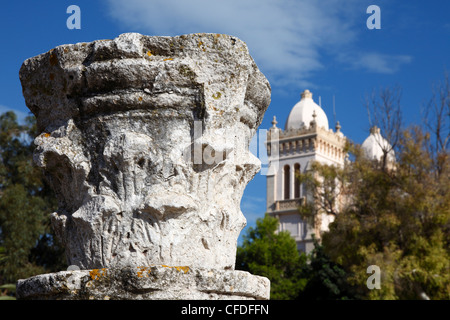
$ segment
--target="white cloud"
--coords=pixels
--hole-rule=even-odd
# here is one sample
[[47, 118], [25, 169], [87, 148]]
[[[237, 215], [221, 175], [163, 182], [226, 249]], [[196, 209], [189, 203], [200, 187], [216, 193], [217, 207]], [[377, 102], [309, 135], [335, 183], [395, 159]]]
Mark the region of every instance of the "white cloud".
[[[306, 86], [311, 84], [309, 80], [312, 74], [325, 66], [324, 53], [337, 58], [340, 54], [353, 51], [361, 27], [356, 27], [365, 16], [365, 5], [358, 0], [346, 0], [344, 6], [340, 0], [304, 0], [300, 1], [284, 0], [192, 0], [188, 1], [176, 0], [105, 0], [108, 4], [109, 14], [130, 30], [152, 35], [176, 35], [190, 33], [222, 33], [234, 35], [247, 43], [251, 54], [262, 71], [276, 87], [281, 88], [286, 85]], [[366, 60], [357, 65], [351, 61], [339, 61], [356, 68], [385, 73], [389, 70], [394, 70], [407, 60], [402, 56], [375, 55], [364, 56]], [[392, 62], [394, 67], [389, 66]]]
[[407, 55], [390, 55], [373, 52], [369, 53], [361, 53], [357, 55], [352, 55], [342, 56], [340, 60], [347, 62], [352, 67], [358, 69], [362, 69], [374, 73], [388, 74], [392, 74], [398, 71], [402, 65], [412, 62], [412, 57]]
[[275, 0], [229, 0], [225, 1], [199, 0], [182, 1], [178, 0], [130, 0], [126, 1], [108, 0], [111, 16], [136, 31], [148, 34], [163, 35], [174, 35], [199, 32], [224, 33], [237, 36], [248, 44], [250, 52], [263, 72], [273, 79], [282, 77], [291, 81], [305, 81], [310, 73], [323, 67], [320, 52], [330, 46], [336, 48], [353, 41], [355, 34], [352, 30], [352, 10], [346, 10], [346, 6], [338, 5], [338, 0], [309, 0], [303, 1]]

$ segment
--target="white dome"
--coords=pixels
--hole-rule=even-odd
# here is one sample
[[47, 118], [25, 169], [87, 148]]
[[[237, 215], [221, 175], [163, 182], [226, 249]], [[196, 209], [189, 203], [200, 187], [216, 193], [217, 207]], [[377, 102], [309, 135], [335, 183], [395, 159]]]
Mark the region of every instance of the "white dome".
[[327, 117], [325, 113], [321, 107], [314, 102], [312, 98], [312, 94], [309, 90], [305, 90], [302, 94], [301, 99], [292, 109], [289, 115], [285, 126], [285, 130], [294, 129], [298, 129], [302, 127], [302, 126], [309, 127], [310, 123], [313, 119], [313, 113], [315, 113], [315, 120], [318, 127], [322, 127], [329, 131], [329, 126]]
[[383, 149], [387, 150], [391, 149], [387, 156], [387, 160], [392, 162], [395, 161], [395, 153], [388, 141], [382, 137], [380, 133], [380, 129], [375, 126], [371, 128], [369, 137], [366, 138], [362, 145], [362, 149], [363, 149], [367, 157], [371, 159], [381, 160], [383, 156]]

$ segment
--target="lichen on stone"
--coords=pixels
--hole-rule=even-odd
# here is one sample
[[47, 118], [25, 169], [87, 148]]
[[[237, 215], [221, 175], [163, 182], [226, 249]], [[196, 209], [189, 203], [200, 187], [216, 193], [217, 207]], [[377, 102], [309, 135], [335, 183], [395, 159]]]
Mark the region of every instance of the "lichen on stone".
[[107, 275], [107, 269], [105, 268], [101, 268], [103, 269], [92, 269], [89, 273], [92, 280], [99, 280]]

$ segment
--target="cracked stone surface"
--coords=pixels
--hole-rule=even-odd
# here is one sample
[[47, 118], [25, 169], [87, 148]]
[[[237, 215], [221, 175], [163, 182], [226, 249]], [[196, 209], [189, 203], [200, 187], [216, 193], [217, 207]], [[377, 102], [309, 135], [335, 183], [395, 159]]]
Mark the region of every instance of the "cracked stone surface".
[[124, 270], [131, 267], [157, 265], [184, 265], [193, 268], [210, 268], [216, 270], [234, 270], [237, 239], [246, 221], [240, 209], [240, 202], [246, 185], [260, 169], [260, 161], [249, 152], [249, 143], [256, 131], [270, 102], [270, 85], [252, 59], [244, 42], [228, 35], [210, 34], [193, 34], [174, 37], [153, 37], [129, 32], [114, 39], [58, 46], [48, 52], [26, 60], [20, 69], [20, 78], [27, 107], [35, 114], [41, 134], [35, 139], [36, 149], [34, 160], [43, 169], [57, 195], [60, 207], [52, 215], [53, 227], [65, 246], [68, 263], [84, 269], [114, 268]]
[[175, 300], [179, 299], [200, 300], [268, 300], [270, 292], [270, 281], [266, 278], [252, 275], [246, 271], [228, 270], [215, 270], [200, 268], [157, 266], [149, 267], [129, 267], [121, 269], [101, 269], [70, 271], [39, 275], [23, 280], [19, 280], [17, 292], [17, 297], [23, 300], [27, 299], [52, 300]]

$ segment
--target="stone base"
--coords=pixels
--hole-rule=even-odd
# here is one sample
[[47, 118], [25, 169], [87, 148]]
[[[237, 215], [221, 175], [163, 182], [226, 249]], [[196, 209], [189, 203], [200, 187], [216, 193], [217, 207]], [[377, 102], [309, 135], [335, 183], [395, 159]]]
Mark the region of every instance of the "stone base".
[[249, 299], [268, 300], [270, 296], [270, 282], [267, 278], [253, 275], [245, 271], [205, 269], [184, 267], [172, 267], [160, 265], [156, 266], [119, 269], [102, 269], [67, 271], [39, 275], [26, 279], [17, 281], [17, 299], [69, 300], [195, 300], [221, 300], [234, 299], [245, 300]]

